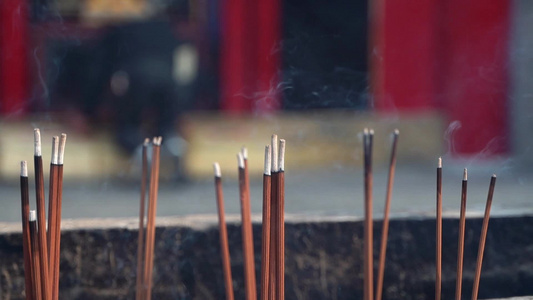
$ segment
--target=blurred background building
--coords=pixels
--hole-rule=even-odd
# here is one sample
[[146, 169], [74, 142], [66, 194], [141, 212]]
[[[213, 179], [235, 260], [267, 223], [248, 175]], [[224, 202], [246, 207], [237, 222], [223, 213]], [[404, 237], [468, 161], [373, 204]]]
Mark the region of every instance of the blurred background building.
[[[58, 123], [87, 143], [104, 131], [113, 143], [117, 155], [133, 154], [145, 136], [163, 135], [169, 143], [169, 156], [181, 157], [177, 167], [197, 176], [209, 173], [211, 160], [221, 160], [221, 151], [236, 152], [230, 145], [246, 143], [257, 158], [272, 131], [292, 137], [294, 148], [305, 152], [304, 143], [318, 147], [341, 163], [353, 161], [354, 154], [341, 154], [357, 143], [355, 135], [367, 123], [385, 131], [398, 126], [412, 143], [402, 150], [406, 159], [417, 160], [445, 154], [458, 159], [474, 157], [481, 161], [512, 157], [528, 162], [528, 150], [532, 145], [529, 130], [532, 126], [531, 80], [533, 69], [532, 38], [528, 31], [533, 21], [533, 5], [527, 1], [435, 0], [412, 1], [284, 0], [265, 1], [181, 0], [6, 0], [0, 2], [0, 107], [3, 128], [27, 128], [18, 124], [30, 121], [33, 125]], [[296, 158], [297, 163], [316, 161], [317, 155], [308, 151]], [[6, 157], [5, 139], [0, 155]]]

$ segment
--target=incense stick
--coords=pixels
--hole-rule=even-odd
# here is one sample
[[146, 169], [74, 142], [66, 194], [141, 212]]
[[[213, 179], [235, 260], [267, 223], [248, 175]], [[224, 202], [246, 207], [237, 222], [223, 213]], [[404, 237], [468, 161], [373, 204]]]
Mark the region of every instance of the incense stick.
[[271, 152], [270, 147], [268, 144], [265, 148], [263, 183], [263, 202], [262, 225], [262, 243], [261, 264], [261, 289], [260, 300], [269, 300], [270, 274], [270, 246], [271, 208], [270, 204], [271, 192]]
[[456, 290], [455, 300], [460, 300], [461, 298], [462, 281], [463, 263], [464, 247], [465, 225], [466, 202], [467, 200], [467, 170], [465, 167], [463, 177], [461, 195], [460, 221], [459, 226], [458, 250], [457, 265]]
[[254, 256], [252, 228], [251, 219], [250, 204], [246, 192], [245, 165], [244, 158], [241, 152], [237, 156], [238, 160], [239, 178], [239, 191], [241, 207], [242, 226], [243, 246], [244, 263], [245, 285], [246, 299], [251, 300], [256, 300], [255, 277]]
[[139, 222], [138, 236], [137, 259], [137, 267], [136, 290], [136, 299], [141, 300], [142, 298], [143, 271], [144, 229], [145, 231], [144, 225], [146, 202], [145, 200], [146, 196], [146, 187], [148, 172], [148, 168], [147, 149], [149, 145], [149, 140], [150, 139], [146, 138], [143, 144], [142, 151], [142, 161], [141, 180], [140, 199]]
[[31, 244], [32, 262], [33, 266], [32, 268], [33, 276], [33, 290], [35, 297], [34, 299], [38, 300], [43, 299], [42, 289], [43, 289], [41, 282], [40, 270], [41, 268], [39, 256], [39, 245], [38, 238], [39, 240], [37, 229], [37, 225], [36, 210], [30, 210], [29, 219], [30, 234]]
[[29, 204], [29, 193], [28, 180], [27, 161], [21, 161], [20, 185], [21, 191], [21, 210], [22, 228], [23, 250], [24, 264], [25, 286], [25, 295], [27, 300], [34, 300], [33, 283], [33, 271], [31, 251], [31, 242], [29, 220], [29, 215], [30, 211]]
[[[54, 136], [52, 140], [52, 154], [50, 167], [49, 190], [49, 201], [48, 224], [47, 240], [49, 257], [49, 279], [52, 283], [51, 287], [53, 297], [55, 270], [56, 259], [55, 254], [56, 241], [55, 243], [56, 234], [55, 231], [57, 227], [56, 225], [57, 221], [57, 191], [58, 169], [59, 136]], [[55, 300], [55, 297], [51, 298]]]
[[484, 250], [488, 228], [489, 221], [490, 217], [490, 212], [494, 190], [496, 182], [496, 175], [492, 175], [489, 187], [489, 190], [487, 198], [485, 212], [482, 227], [478, 251], [475, 275], [472, 294], [472, 300], [477, 300], [480, 280], [481, 272]]
[[269, 299], [273, 300], [276, 299], [276, 292], [278, 288], [277, 281], [278, 281], [276, 271], [277, 251], [276, 253], [277, 245], [277, 239], [276, 237], [279, 231], [277, 218], [278, 214], [278, 196], [277, 198], [278, 190], [279, 165], [278, 140], [278, 136], [274, 134], [271, 138], [271, 196], [270, 203], [271, 207], [270, 234], [270, 263], [269, 270], [270, 274], [269, 285]]
[[436, 262], [435, 297], [436, 300], [441, 300], [441, 286], [442, 282], [441, 278], [442, 268], [442, 158], [439, 157], [438, 162], [437, 173], [436, 196]]
[[396, 156], [397, 144], [399, 135], [399, 131], [397, 128], [393, 133], [393, 137], [391, 154], [389, 167], [388, 180], [384, 213], [383, 225], [381, 239], [379, 265], [378, 275], [377, 279], [376, 296], [376, 300], [382, 300], [383, 281], [386, 255], [388, 234], [389, 224], [389, 218], [390, 204], [392, 196], [392, 192], [394, 181], [395, 170], [396, 160]]
[[364, 179], [365, 201], [365, 213], [364, 236], [365, 243], [364, 250], [364, 300], [373, 300], [373, 231], [372, 208], [372, 190], [373, 186], [372, 163], [373, 129], [369, 130], [365, 128], [364, 133]]
[[285, 140], [280, 138], [279, 149], [279, 162], [278, 166], [279, 170], [277, 178], [277, 191], [276, 195], [277, 199], [277, 203], [276, 219], [277, 223], [276, 228], [277, 228], [276, 241], [276, 275], [277, 279], [276, 288], [277, 291], [276, 296], [276, 300], [284, 300], [285, 294], [284, 282], [285, 270], [285, 235], [284, 212], [284, 177], [284, 167], [285, 145]]
[[229, 248], [226, 223], [225, 218], [224, 204], [224, 200], [220, 167], [218, 163], [214, 163], [213, 168], [214, 166], [215, 187], [217, 204], [219, 222], [220, 238], [220, 242], [224, 279], [226, 295], [226, 300], [233, 300], [234, 298], [233, 284], [231, 270], [231, 266]]
[[39, 129], [34, 129], [34, 164], [36, 197], [37, 215], [37, 219], [39, 239], [40, 269], [41, 274], [40, 274], [43, 290], [42, 294], [44, 299], [50, 299], [52, 296], [51, 291], [51, 287], [48, 276], [49, 272], [49, 259], [46, 232], [46, 213], [44, 183], [43, 166], [41, 148], [41, 137]]
[[251, 279], [253, 294], [253, 299], [257, 298], [256, 278], [255, 273], [255, 259], [253, 241], [253, 229], [251, 223], [251, 213], [250, 190], [249, 172], [248, 163], [248, 153], [247, 148], [243, 146], [241, 149], [241, 151], [244, 163], [244, 173], [245, 191], [244, 193], [247, 200], [246, 201], [247, 208], [246, 211], [250, 214], [249, 237], [250, 241], [249, 245], [250, 249], [249, 263], [251, 270], [253, 270]]
[[152, 162], [149, 192], [148, 215], [146, 234], [145, 254], [144, 277], [145, 285], [144, 283], [145, 291], [144, 296], [146, 300], [150, 300], [151, 296], [153, 267], [155, 234], [155, 221], [157, 210], [158, 183], [159, 177], [160, 148], [162, 141], [162, 137], [155, 137], [153, 141]]
[[60, 258], [61, 225], [62, 205], [63, 177], [63, 171], [64, 155], [67, 135], [64, 133], [62, 133], [59, 141], [58, 152], [57, 166], [56, 197], [56, 211], [55, 216], [56, 220], [55, 224], [56, 228], [54, 229], [55, 239], [54, 237], [55, 245], [55, 252], [52, 254], [55, 256], [53, 268], [54, 268], [54, 276], [52, 279], [52, 299], [57, 300], [59, 298]]

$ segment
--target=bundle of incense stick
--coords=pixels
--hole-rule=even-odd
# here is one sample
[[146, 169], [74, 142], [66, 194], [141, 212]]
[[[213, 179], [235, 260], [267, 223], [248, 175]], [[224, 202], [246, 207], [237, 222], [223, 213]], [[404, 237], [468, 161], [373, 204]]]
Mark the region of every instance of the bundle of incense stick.
[[25, 285], [26, 299], [50, 299], [55, 300], [59, 298], [59, 267], [60, 261], [61, 217], [64, 153], [66, 141], [66, 134], [62, 134], [61, 138], [53, 136], [52, 157], [50, 171], [50, 183], [48, 222], [48, 232], [46, 226], [46, 221], [43, 166], [41, 150], [41, 137], [39, 129], [34, 129], [34, 152], [35, 174], [36, 202], [37, 211], [30, 211], [27, 164], [25, 160], [21, 164], [21, 192], [22, 210], [23, 244], [25, 276]]
[[[462, 299], [462, 286], [463, 264], [466, 217], [467, 185], [468, 182], [467, 169], [464, 169], [461, 190], [461, 198], [459, 223], [458, 244], [455, 299], [457, 300]], [[435, 300], [441, 300], [442, 244], [442, 159], [439, 157], [437, 171], [437, 182], [436, 231], [436, 270], [435, 293]], [[496, 181], [496, 175], [493, 174], [489, 186], [489, 190], [487, 198], [480, 239], [478, 250], [478, 255], [476, 263], [476, 267], [471, 300], [477, 300], [480, 280], [483, 256], [490, 216], [490, 212]]]
[[[284, 299], [284, 225], [284, 163], [285, 141], [273, 135], [270, 145], [265, 146], [265, 164], [263, 178], [263, 217], [261, 259], [261, 300], [274, 299]], [[372, 191], [373, 187], [372, 156], [374, 130], [365, 128], [363, 135], [365, 209], [363, 262], [364, 268], [364, 300], [373, 300], [373, 244]], [[239, 181], [242, 219], [244, 266], [246, 299], [256, 299], [253, 253], [253, 238], [251, 233], [249, 183], [247, 165], [247, 152], [244, 148], [238, 155], [239, 171]], [[389, 223], [389, 215], [396, 164], [396, 156], [399, 132], [396, 128], [393, 133], [381, 240], [375, 300], [382, 300], [384, 271]], [[224, 213], [220, 166], [215, 162], [215, 185], [218, 209], [224, 278], [227, 299], [234, 299], [230, 265], [228, 241]], [[442, 220], [442, 159], [439, 158], [437, 173], [437, 230], [435, 299], [440, 300], [441, 294]], [[491, 179], [479, 245], [472, 300], [477, 299], [482, 262], [496, 178], [494, 174]], [[466, 207], [467, 171], [465, 168], [461, 193], [461, 207], [459, 233], [456, 299], [461, 299], [461, 290]]]
[[[265, 165], [263, 177], [263, 218], [261, 260], [261, 299], [284, 299], [284, 274], [285, 270], [284, 257], [285, 242], [284, 237], [284, 166], [285, 140], [281, 139], [278, 144], [277, 135], [272, 135], [272, 144], [265, 147]], [[245, 286], [246, 299], [257, 299], [253, 240], [251, 219], [250, 192], [247, 150], [244, 146], [237, 156], [239, 173], [239, 191], [241, 207], [244, 264]], [[230, 264], [228, 242], [225, 220], [220, 167], [216, 162], [214, 166], [215, 176], [215, 186], [219, 220], [220, 236], [226, 293], [226, 299], [234, 299]]]
[[[150, 300], [152, 295], [154, 253], [155, 233], [155, 224], [157, 207], [159, 176], [160, 153], [161, 149], [162, 137], [154, 137], [152, 144], [152, 154], [150, 171], [148, 171], [148, 158], [147, 152], [150, 140], [146, 139], [143, 144], [142, 159], [141, 191], [140, 204], [139, 229], [138, 247], [136, 299], [146, 300]], [[146, 184], [147, 178], [150, 178], [148, 196], [148, 203], [145, 204]], [[145, 229], [144, 221], [145, 217], [147, 220]], [[145, 216], [146, 205], [148, 206], [147, 213]]]

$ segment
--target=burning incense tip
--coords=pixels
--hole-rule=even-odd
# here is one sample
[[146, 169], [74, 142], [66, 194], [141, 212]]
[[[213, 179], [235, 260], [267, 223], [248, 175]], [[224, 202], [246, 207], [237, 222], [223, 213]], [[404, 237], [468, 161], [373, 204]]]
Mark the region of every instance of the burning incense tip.
[[466, 181], [467, 179], [467, 169], [466, 168], [464, 169], [463, 180]]
[[264, 174], [267, 175], [271, 175], [271, 154], [271, 149], [270, 145], [266, 145], [265, 147], [265, 151], [264, 168]]
[[443, 158], [439, 157], [438, 162], [438, 168], [442, 168], [442, 159]]
[[21, 161], [21, 171], [20, 175], [23, 177], [28, 177], [27, 165], [27, 161]]
[[374, 134], [374, 130], [373, 129], [369, 129], [368, 133], [369, 133], [370, 136], [373, 136]]
[[160, 136], [158, 137], [158, 141], [157, 145], [160, 146], [162, 145], [162, 136]]
[[58, 162], [59, 165], [63, 165], [65, 148], [67, 136], [65, 133], [62, 133], [60, 139], [59, 145]]
[[280, 171], [284, 171], [284, 164], [285, 146], [285, 141], [284, 139], [280, 139], [279, 148], [279, 169]]
[[36, 221], [36, 211], [34, 210], [30, 210], [29, 213], [29, 221]]
[[363, 133], [365, 136], [369, 134], [369, 132], [368, 128], [364, 128], [363, 131]]
[[492, 178], [496, 178], [496, 174], [494, 174], [493, 173]]
[[246, 160], [248, 159], [248, 152], [246, 147], [244, 145], [241, 150], [241, 152], [245, 161]]
[[238, 167], [242, 169], [244, 169], [244, 160], [243, 156], [241, 152], [240, 151], [237, 155], [238, 163]]
[[58, 163], [59, 142], [59, 138], [58, 136], [54, 136], [53, 138], [52, 145], [52, 156], [51, 160], [52, 164], [53, 164], [57, 165]]
[[145, 138], [144, 142], [143, 143], [143, 147], [148, 147], [150, 142], [150, 139], [149, 138]]
[[278, 162], [279, 164], [278, 157], [278, 136], [274, 134], [271, 139], [271, 172], [277, 172], [280, 170], [279, 169]]
[[221, 172], [220, 167], [218, 162], [215, 162], [213, 165], [215, 177], [220, 178], [221, 176]]
[[398, 136], [400, 132], [399, 131], [398, 129], [395, 129], [393, 132], [394, 135], [397, 136]]
[[36, 156], [40, 156], [42, 155], [41, 150], [41, 140], [40, 129], [36, 128], [34, 130], [34, 155]]

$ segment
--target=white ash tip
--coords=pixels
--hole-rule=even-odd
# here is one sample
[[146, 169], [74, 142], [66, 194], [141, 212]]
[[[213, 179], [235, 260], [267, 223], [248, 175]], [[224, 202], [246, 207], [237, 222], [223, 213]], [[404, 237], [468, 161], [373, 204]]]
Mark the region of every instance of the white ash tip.
[[145, 138], [144, 142], [143, 143], [143, 147], [148, 147], [150, 142], [150, 139], [149, 138]]
[[239, 168], [244, 169], [245, 165], [244, 163], [244, 159], [242, 153], [239, 152], [237, 155], [238, 165]]
[[285, 143], [286, 145], [285, 139], [280, 139], [279, 148], [279, 171], [284, 171], [284, 165], [285, 147]]
[[264, 168], [264, 174], [267, 175], [271, 175], [271, 149], [270, 145], [266, 145], [265, 147], [265, 151]]
[[34, 130], [34, 155], [37, 156], [42, 156], [41, 147], [41, 138], [40, 129], [36, 128]]
[[369, 133], [370, 136], [373, 136], [374, 134], [374, 130], [373, 129], [369, 129], [368, 133]]
[[463, 180], [465, 180], [466, 182], [467, 178], [467, 170], [465, 167], [463, 175]]
[[52, 164], [53, 164], [57, 165], [58, 163], [59, 142], [59, 138], [58, 136], [54, 136], [52, 139], [52, 155], [51, 160]]
[[64, 159], [64, 155], [66, 142], [67, 136], [65, 133], [62, 133], [60, 139], [59, 146], [58, 159], [58, 163], [59, 165], [63, 165]]
[[369, 132], [368, 128], [364, 128], [363, 130], [363, 134], [366, 135], [370, 134], [369, 133]]
[[244, 145], [241, 149], [241, 152], [245, 161], [246, 160], [248, 159], [248, 152], [246, 147]]
[[496, 178], [496, 174], [494, 174], [490, 177], [495, 178]]
[[20, 175], [23, 177], [28, 177], [27, 162], [28, 161], [21, 161], [21, 171]]
[[158, 141], [158, 145], [161, 146], [162, 144], [162, 140], [163, 140], [162, 136], [159, 136]]
[[278, 162], [279, 164], [278, 157], [279, 153], [278, 152], [278, 136], [274, 134], [271, 139], [271, 172], [277, 172], [280, 170], [279, 169]]
[[394, 135], [397, 136], [401, 133], [400, 132], [398, 129], [395, 129], [393, 132]]
[[220, 178], [221, 176], [221, 171], [220, 166], [218, 162], [216, 162], [213, 164], [214, 172], [215, 177]]
[[442, 168], [442, 159], [440, 156], [438, 159], [438, 168]]
[[29, 221], [36, 221], [36, 211], [34, 210], [30, 210], [29, 213]]

